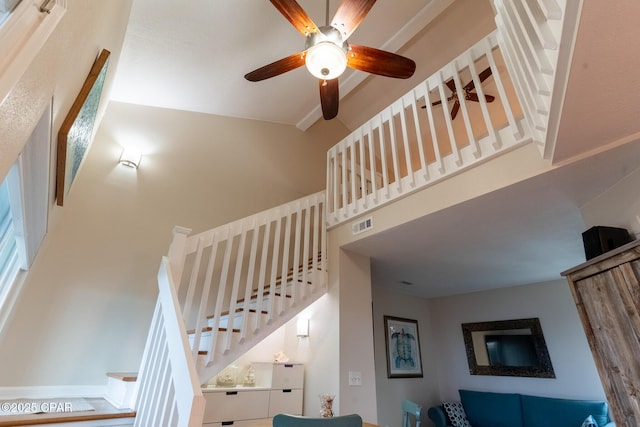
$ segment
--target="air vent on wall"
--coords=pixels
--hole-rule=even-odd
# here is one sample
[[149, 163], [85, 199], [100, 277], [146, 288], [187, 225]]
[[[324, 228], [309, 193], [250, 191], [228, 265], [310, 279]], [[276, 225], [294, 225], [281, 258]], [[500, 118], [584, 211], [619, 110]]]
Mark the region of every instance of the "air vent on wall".
[[372, 228], [372, 218], [370, 217], [357, 222], [352, 223], [352, 229], [353, 235], [359, 234]]

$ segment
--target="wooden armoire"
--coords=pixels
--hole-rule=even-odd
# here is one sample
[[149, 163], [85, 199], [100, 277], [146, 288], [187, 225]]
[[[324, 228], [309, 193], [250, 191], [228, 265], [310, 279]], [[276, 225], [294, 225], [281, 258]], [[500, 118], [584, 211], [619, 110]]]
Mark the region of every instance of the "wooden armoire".
[[568, 280], [607, 398], [614, 419], [618, 427], [640, 427], [640, 239], [601, 255], [562, 273]]

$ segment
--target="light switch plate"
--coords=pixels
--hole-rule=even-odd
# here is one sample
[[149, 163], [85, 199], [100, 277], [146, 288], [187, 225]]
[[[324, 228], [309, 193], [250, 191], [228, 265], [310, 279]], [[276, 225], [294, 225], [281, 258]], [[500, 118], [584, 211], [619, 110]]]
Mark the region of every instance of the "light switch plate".
[[362, 377], [361, 372], [357, 371], [349, 371], [349, 386], [362, 386]]

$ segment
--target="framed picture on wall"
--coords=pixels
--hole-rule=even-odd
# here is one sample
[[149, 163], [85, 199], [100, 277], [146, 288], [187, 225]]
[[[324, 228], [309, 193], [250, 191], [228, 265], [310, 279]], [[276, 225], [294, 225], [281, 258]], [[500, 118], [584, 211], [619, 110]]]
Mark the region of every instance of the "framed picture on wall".
[[65, 198], [74, 180], [91, 142], [94, 132], [94, 128], [103, 87], [105, 80], [110, 55], [110, 51], [103, 49], [95, 61], [79, 93], [58, 132], [56, 192], [57, 205], [63, 206]]
[[388, 378], [400, 378], [423, 377], [420, 349], [418, 326], [417, 321], [409, 319], [389, 316], [384, 315], [387, 368]]

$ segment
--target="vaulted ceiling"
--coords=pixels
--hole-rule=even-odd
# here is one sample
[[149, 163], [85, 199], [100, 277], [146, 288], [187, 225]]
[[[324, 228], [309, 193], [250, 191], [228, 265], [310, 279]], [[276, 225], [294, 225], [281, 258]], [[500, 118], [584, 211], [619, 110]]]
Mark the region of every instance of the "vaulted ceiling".
[[[585, 260], [580, 235], [584, 228], [580, 207], [640, 165], [639, 143], [634, 143], [459, 205], [354, 244], [351, 248], [372, 257], [372, 269], [380, 282], [415, 295], [434, 296], [557, 279], [560, 271]], [[249, 71], [304, 49], [304, 39], [268, 0], [202, 0], [178, 1], [134, 0], [124, 47], [112, 92], [112, 100], [146, 105], [288, 124], [305, 130], [321, 119], [318, 83], [303, 67], [261, 82], [251, 83], [242, 77]], [[640, 56], [632, 53], [640, 38], [635, 20], [640, 14], [640, 1], [621, 0], [614, 2], [584, 2], [559, 131], [555, 159], [559, 164], [605, 145], [637, 141], [640, 130], [637, 99], [640, 92]], [[402, 80], [374, 76], [349, 69], [340, 79], [340, 109], [337, 119], [350, 129], [357, 127], [495, 28], [490, 0], [379, 0], [349, 40], [355, 43], [392, 51], [413, 59], [418, 64], [413, 78]], [[297, 0], [318, 26], [326, 24], [325, 2], [320, 0]], [[329, 1], [330, 17], [337, 10], [340, 0]], [[402, 289], [401, 280], [416, 283], [411, 289]]]
[[[303, 67], [261, 82], [248, 82], [243, 76], [250, 71], [305, 49], [305, 39], [268, 0], [230, 1], [193, 0], [188, 2], [171, 1], [135, 0], [133, 6], [122, 55], [112, 94], [112, 100], [125, 102], [296, 125], [304, 130], [321, 118], [318, 81]], [[373, 76], [365, 72], [348, 69], [340, 79], [341, 103], [338, 118], [349, 128], [355, 128], [416, 85], [495, 27], [489, 0], [379, 0], [349, 39], [351, 42], [394, 52], [412, 58], [417, 64], [415, 75], [407, 80]], [[326, 25], [326, 2], [321, 0], [298, 0], [317, 26]], [[340, 5], [340, 0], [329, 0], [330, 18]]]

